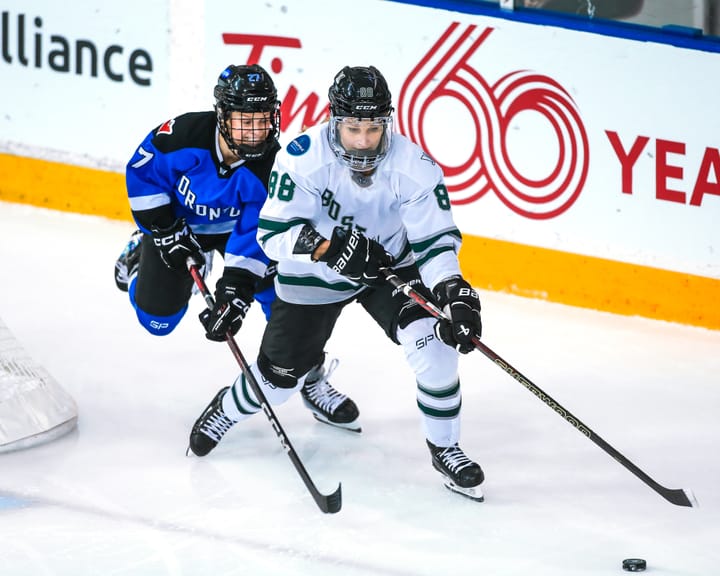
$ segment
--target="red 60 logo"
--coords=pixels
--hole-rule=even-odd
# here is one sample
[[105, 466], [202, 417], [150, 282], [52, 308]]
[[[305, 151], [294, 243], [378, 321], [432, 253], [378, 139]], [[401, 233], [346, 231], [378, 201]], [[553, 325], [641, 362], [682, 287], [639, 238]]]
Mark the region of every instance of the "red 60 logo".
[[[463, 30], [458, 23], [453, 23], [409, 75], [402, 88], [398, 104], [398, 122], [400, 131], [432, 153], [426, 141], [426, 123], [430, 106], [443, 98], [451, 98], [468, 112], [474, 124], [475, 142], [468, 157], [453, 165], [439, 161], [445, 172], [446, 182], [453, 204], [466, 204], [477, 200], [491, 189], [504, 204], [517, 213], [531, 219], [549, 219], [566, 211], [576, 200], [582, 189], [588, 173], [589, 157], [587, 135], [574, 101], [562, 86], [549, 77], [527, 71], [510, 72], [492, 86], [467, 62], [494, 29], [488, 28], [474, 39], [475, 25], [470, 25]], [[534, 142], [537, 150], [552, 148], [557, 153], [541, 175], [523, 173], [509, 153], [509, 129], [514, 118], [525, 112], [538, 113], [554, 134], [556, 143]], [[453, 125], [444, 124], [443, 131], [452, 134]]]

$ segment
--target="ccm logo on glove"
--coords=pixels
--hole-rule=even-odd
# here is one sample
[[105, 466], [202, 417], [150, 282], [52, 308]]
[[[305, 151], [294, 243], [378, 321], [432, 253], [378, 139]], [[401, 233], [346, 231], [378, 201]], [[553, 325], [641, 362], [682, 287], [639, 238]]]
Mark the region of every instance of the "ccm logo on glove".
[[165, 247], [170, 246], [180, 241], [181, 238], [188, 235], [187, 229], [186, 228], [181, 231], [174, 233], [174, 236], [166, 236], [161, 238], [157, 237], [153, 238], [154, 242], [157, 247]]
[[192, 231], [183, 218], [179, 218], [170, 227], [164, 228], [152, 226], [151, 231], [154, 244], [157, 248], [163, 261], [168, 268], [187, 273], [186, 261], [190, 256], [200, 266], [205, 262], [201, 246]]

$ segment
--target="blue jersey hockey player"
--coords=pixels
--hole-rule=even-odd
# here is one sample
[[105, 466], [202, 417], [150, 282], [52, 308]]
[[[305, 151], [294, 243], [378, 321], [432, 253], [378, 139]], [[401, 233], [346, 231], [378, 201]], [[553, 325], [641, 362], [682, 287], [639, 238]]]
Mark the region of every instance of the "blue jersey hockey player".
[[[272, 264], [256, 240], [259, 213], [267, 195], [267, 182], [279, 146], [280, 116], [276, 88], [270, 75], [259, 65], [230, 65], [222, 72], [214, 89], [215, 110], [182, 114], [154, 128], [140, 144], [126, 167], [126, 184], [132, 215], [139, 228], [133, 235], [115, 265], [115, 281], [120, 290], [127, 291], [140, 324], [152, 334], [160, 336], [171, 333], [186, 313], [193, 290], [193, 281], [187, 269], [187, 258], [192, 257], [209, 269], [213, 252], [218, 251], [224, 258], [224, 270], [216, 285], [214, 310], [205, 310], [200, 316], [208, 339], [221, 342], [238, 331], [253, 300], [259, 301], [267, 318], [274, 298]], [[322, 357], [313, 369], [314, 386], [303, 393], [306, 403], [319, 420], [341, 426], [357, 419], [358, 411], [353, 401], [330, 387]]]

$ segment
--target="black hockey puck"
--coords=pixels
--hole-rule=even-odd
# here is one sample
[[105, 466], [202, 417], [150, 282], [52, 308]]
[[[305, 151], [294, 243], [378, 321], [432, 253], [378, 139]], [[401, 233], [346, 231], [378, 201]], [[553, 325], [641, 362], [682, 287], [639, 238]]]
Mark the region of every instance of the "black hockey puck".
[[631, 572], [635, 572], [644, 571], [646, 568], [646, 563], [645, 559], [633, 558], [623, 560], [622, 565], [623, 570]]

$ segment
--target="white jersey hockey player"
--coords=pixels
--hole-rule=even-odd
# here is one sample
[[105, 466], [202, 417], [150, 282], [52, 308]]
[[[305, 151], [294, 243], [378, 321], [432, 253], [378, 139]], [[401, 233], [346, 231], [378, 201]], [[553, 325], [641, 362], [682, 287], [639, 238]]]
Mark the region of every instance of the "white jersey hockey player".
[[[362, 305], [393, 342], [402, 346], [408, 363], [415, 373], [418, 403], [433, 466], [443, 475], [446, 487], [480, 501], [483, 470], [459, 448], [461, 396], [458, 374], [458, 353], [474, 350], [473, 338], [481, 336], [480, 304], [476, 291], [462, 278], [457, 256], [462, 238], [453, 220], [442, 170], [423, 150], [403, 136], [392, 131], [392, 100], [386, 81], [375, 67], [346, 67], [337, 74], [329, 91], [331, 119], [302, 133], [277, 154], [268, 185], [268, 198], [260, 213], [257, 240], [270, 259], [277, 261], [276, 291], [278, 296], [264, 333], [258, 358], [252, 369], [271, 403], [283, 402], [299, 389], [306, 403], [343, 401], [324, 394], [322, 378], [313, 389], [303, 385], [311, 368], [322, 361], [324, 347], [344, 306], [354, 301]], [[206, 433], [220, 413], [228, 423], [220, 436], [234, 423], [260, 410], [258, 403], [241, 374], [229, 392], [214, 400], [196, 423], [190, 439], [207, 453], [218, 443], [218, 435]], [[444, 309], [449, 320], [439, 321], [384, 280], [382, 268], [388, 268]], [[358, 428], [354, 420], [345, 427]]]

